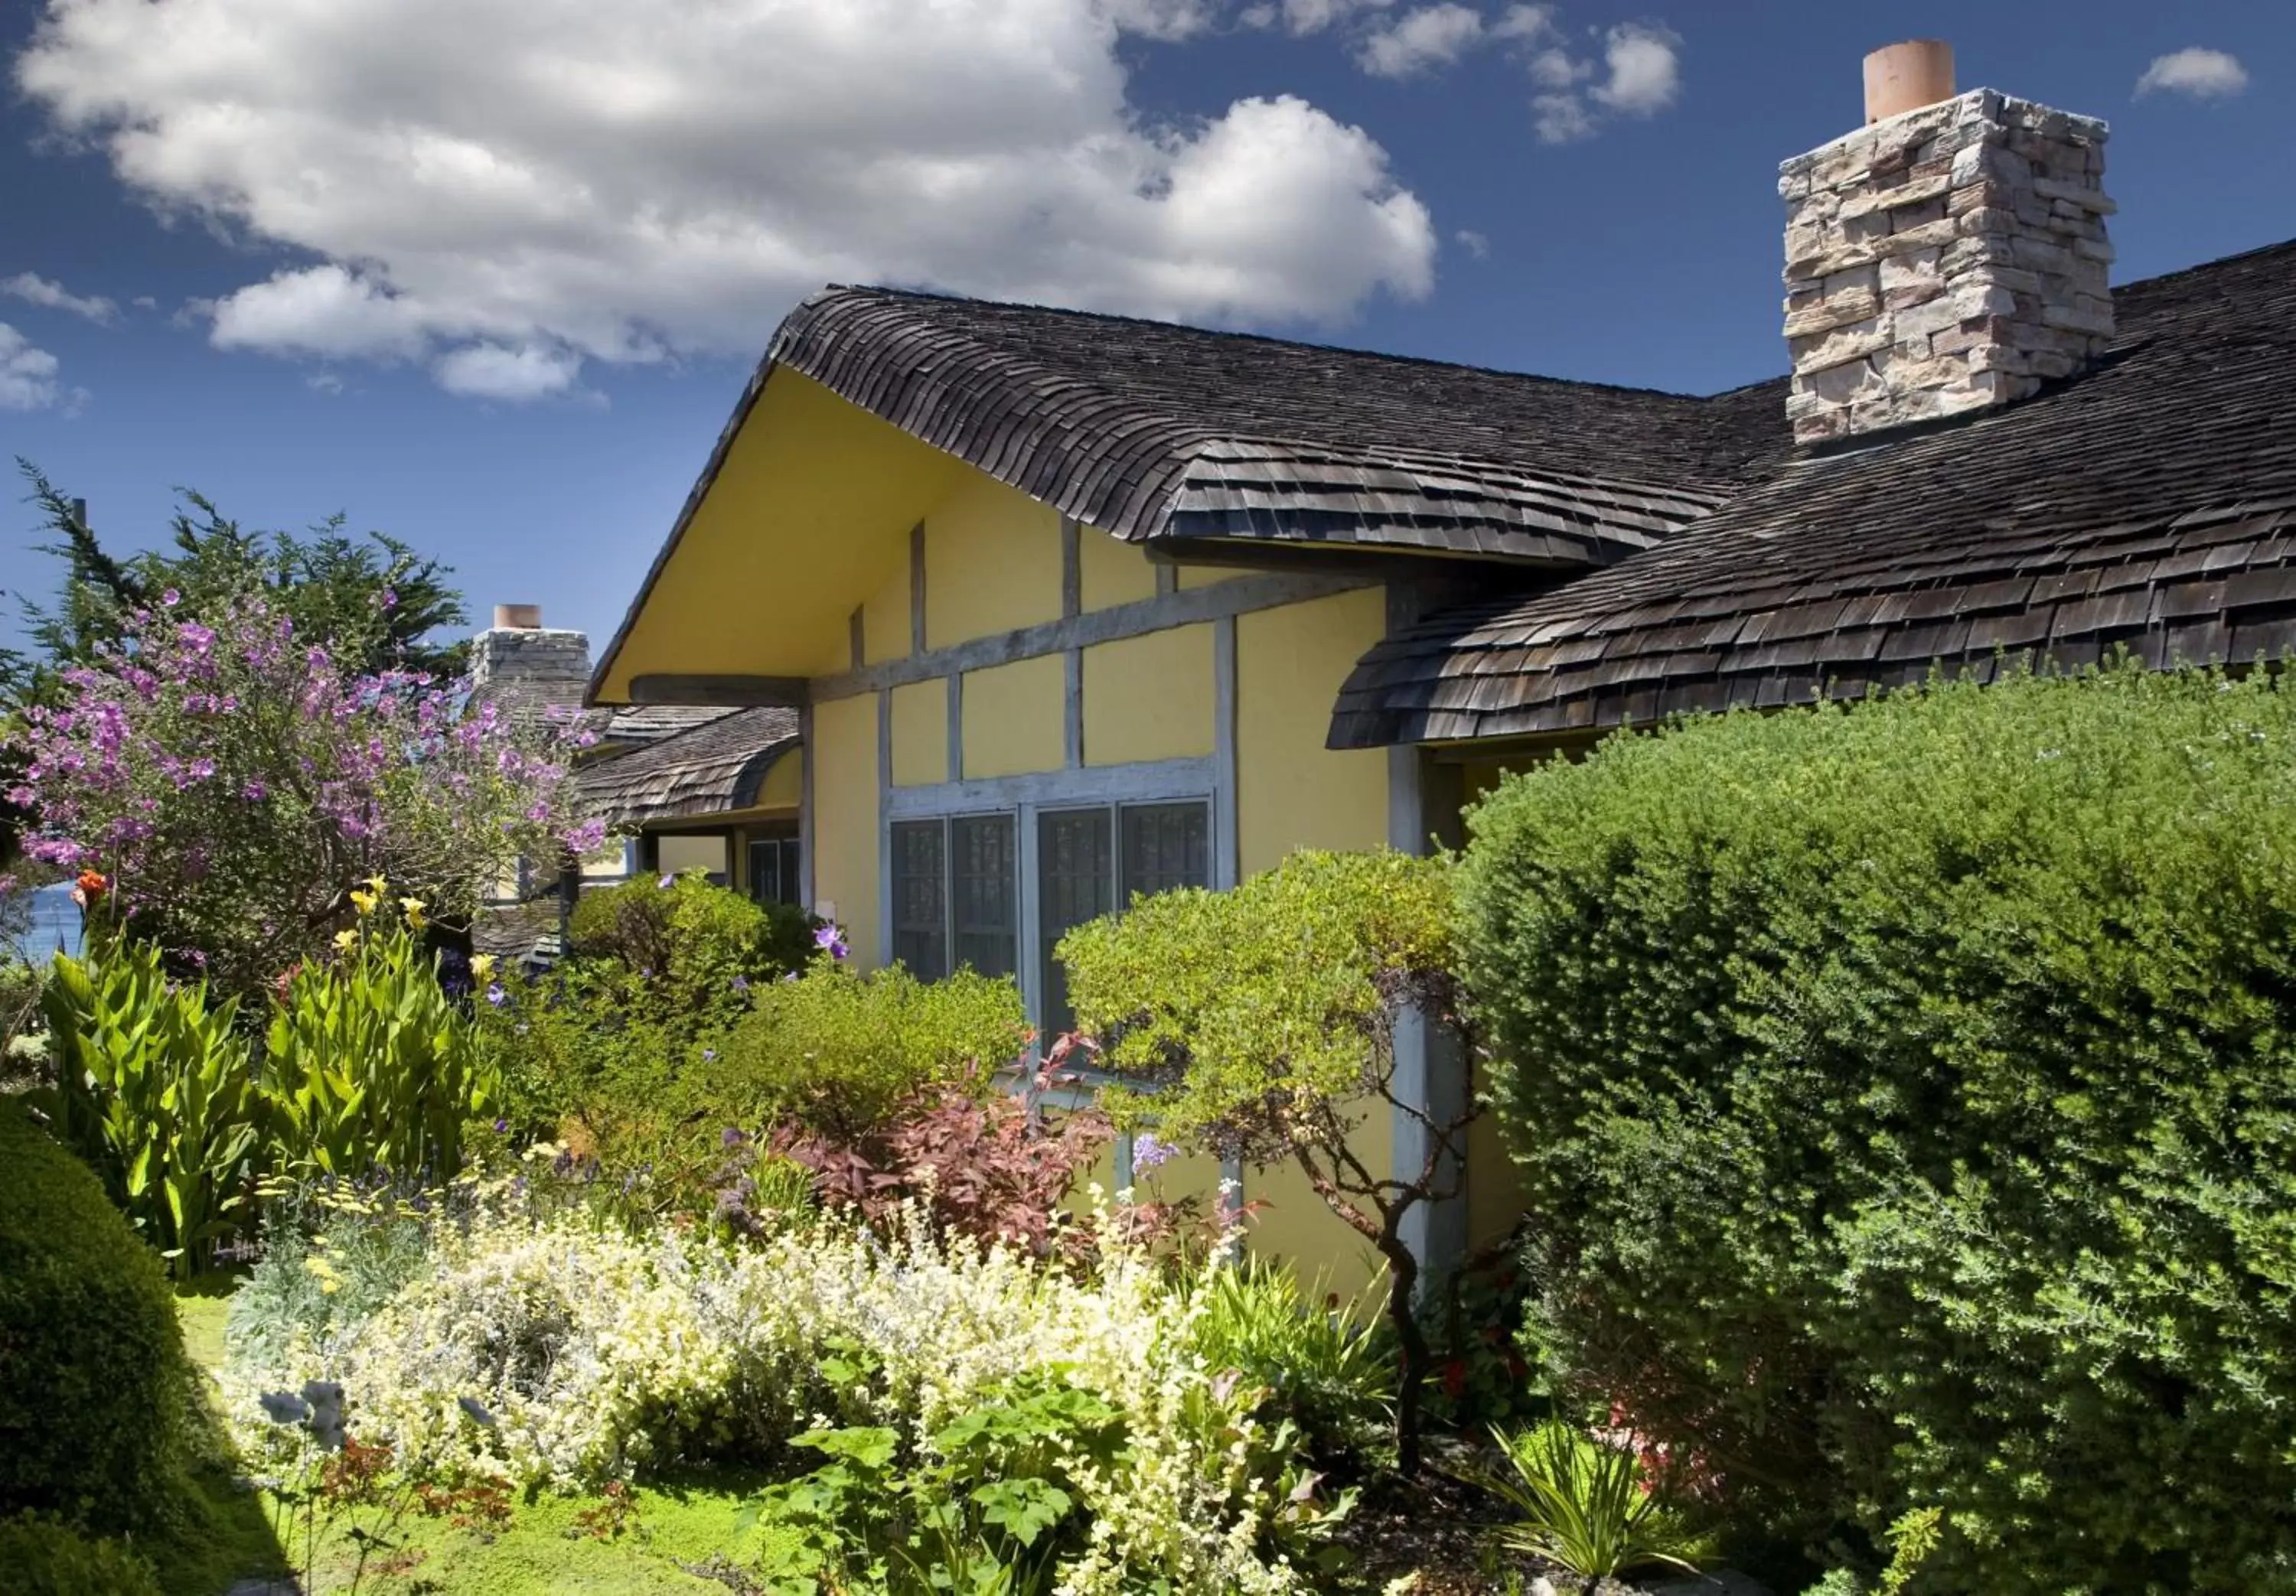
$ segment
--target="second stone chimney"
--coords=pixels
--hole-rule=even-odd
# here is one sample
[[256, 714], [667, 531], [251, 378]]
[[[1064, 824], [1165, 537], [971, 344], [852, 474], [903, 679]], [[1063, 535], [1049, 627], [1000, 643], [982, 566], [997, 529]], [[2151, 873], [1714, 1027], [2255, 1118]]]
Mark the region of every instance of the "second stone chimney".
[[492, 626], [474, 637], [471, 659], [472, 702], [492, 702], [503, 712], [535, 713], [579, 708], [590, 670], [587, 636], [581, 631], [544, 629], [540, 607], [529, 604], [496, 604]]
[[1793, 372], [1788, 410], [1798, 443], [1850, 438], [2011, 402], [2082, 369], [2104, 351], [2114, 331], [2107, 270], [2113, 258], [2103, 219], [2115, 209], [2101, 190], [2106, 124], [1985, 89], [1953, 94], [1950, 48], [1937, 41], [1914, 41], [1874, 53], [1866, 62], [1868, 127], [1782, 164], [1779, 192], [1787, 203], [1785, 326]]

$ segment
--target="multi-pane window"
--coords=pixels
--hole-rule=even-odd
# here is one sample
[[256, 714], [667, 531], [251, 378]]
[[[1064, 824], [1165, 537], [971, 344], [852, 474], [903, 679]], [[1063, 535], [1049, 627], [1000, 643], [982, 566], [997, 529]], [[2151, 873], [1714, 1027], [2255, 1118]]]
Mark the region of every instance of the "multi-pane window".
[[1018, 862], [1016, 857], [1014, 817], [1009, 814], [957, 818], [950, 822], [951, 918], [956, 963], [990, 976], [1010, 976], [1017, 971], [1018, 918]]
[[[1073, 1026], [1063, 970], [1054, 954], [1059, 939], [1070, 929], [1124, 907], [1135, 896], [1210, 884], [1210, 814], [1208, 802], [1183, 802], [1046, 809], [1036, 814], [1036, 927], [1039, 940], [1039, 1012], [1047, 1035]], [[922, 979], [937, 979], [963, 966], [990, 975], [1015, 975], [1019, 968], [1021, 864], [1016, 816], [1007, 813], [893, 823], [890, 829], [892, 954]]]
[[890, 829], [893, 956], [922, 980], [939, 979], [949, 972], [947, 861], [947, 822], [936, 820], [895, 823]]
[[1068, 1000], [1065, 970], [1053, 954], [1060, 937], [1069, 929], [1105, 914], [1113, 907], [1115, 885], [1109, 808], [1044, 812], [1039, 814], [1037, 866], [1041, 958], [1043, 1030], [1048, 1037], [1073, 1027], [1075, 1016]]
[[1076, 1019], [1067, 994], [1065, 971], [1054, 954], [1060, 937], [1072, 928], [1128, 904], [1139, 895], [1210, 884], [1210, 806], [1201, 801], [1049, 811], [1039, 814], [1038, 864], [1043, 1028], [1049, 1036], [1072, 1027]]
[[749, 872], [748, 883], [750, 897], [760, 904], [800, 903], [801, 895], [800, 841], [797, 838], [752, 838], [748, 844]]
[[966, 966], [986, 975], [1011, 975], [1018, 967], [1018, 877], [1014, 816], [1004, 814], [898, 823], [890, 827], [893, 955], [922, 979], [935, 979]]
[[1134, 896], [1209, 884], [1210, 826], [1208, 806], [1201, 802], [1132, 806], [1120, 810], [1123, 837], [1123, 875], [1119, 904], [1128, 904]]

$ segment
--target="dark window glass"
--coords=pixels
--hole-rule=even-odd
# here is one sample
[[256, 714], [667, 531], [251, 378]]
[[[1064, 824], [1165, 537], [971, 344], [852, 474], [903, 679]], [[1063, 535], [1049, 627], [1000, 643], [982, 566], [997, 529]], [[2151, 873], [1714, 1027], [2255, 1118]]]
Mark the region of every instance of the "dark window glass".
[[1209, 885], [1209, 806], [1200, 802], [1130, 806], [1121, 811], [1123, 874], [1120, 902], [1128, 905], [1135, 896], [1185, 888], [1201, 888]]
[[769, 904], [784, 901], [784, 889], [781, 861], [780, 842], [771, 839], [753, 840], [749, 845], [750, 890], [753, 900], [760, 904]]
[[950, 827], [955, 965], [968, 966], [986, 976], [1010, 976], [1017, 970], [1017, 871], [1013, 816], [1003, 814], [955, 819]]
[[1068, 929], [1107, 913], [1113, 906], [1114, 876], [1110, 810], [1097, 809], [1040, 814], [1037, 869], [1042, 953], [1043, 1018], [1047, 1037], [1072, 1028], [1075, 1018], [1067, 998], [1065, 972], [1054, 954], [1058, 940]]
[[946, 884], [945, 830], [942, 821], [898, 823], [890, 828], [892, 862], [893, 956], [920, 979], [937, 980], [948, 973]]
[[749, 844], [749, 890], [753, 900], [762, 904], [799, 903], [800, 888], [800, 844], [796, 838], [752, 838]]

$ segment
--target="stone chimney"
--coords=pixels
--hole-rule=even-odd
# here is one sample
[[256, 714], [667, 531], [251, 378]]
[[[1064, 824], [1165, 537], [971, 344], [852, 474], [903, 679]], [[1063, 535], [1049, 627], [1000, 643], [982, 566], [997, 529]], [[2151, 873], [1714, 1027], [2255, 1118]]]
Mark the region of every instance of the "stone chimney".
[[524, 604], [496, 605], [492, 626], [476, 634], [472, 651], [472, 694], [473, 702], [495, 702], [500, 710], [529, 713], [578, 709], [590, 671], [587, 635], [580, 631], [544, 629], [539, 606]]
[[1859, 436], [2016, 401], [2082, 369], [2105, 350], [2114, 330], [2107, 270], [2113, 258], [2103, 219], [2115, 209], [2101, 190], [2106, 124], [1985, 89], [1953, 94], [1951, 49], [1939, 41], [1913, 41], [1873, 53], [1865, 62], [1868, 126], [1782, 165], [1779, 192], [1787, 203], [1785, 329], [1793, 368], [1788, 413], [1800, 444]]

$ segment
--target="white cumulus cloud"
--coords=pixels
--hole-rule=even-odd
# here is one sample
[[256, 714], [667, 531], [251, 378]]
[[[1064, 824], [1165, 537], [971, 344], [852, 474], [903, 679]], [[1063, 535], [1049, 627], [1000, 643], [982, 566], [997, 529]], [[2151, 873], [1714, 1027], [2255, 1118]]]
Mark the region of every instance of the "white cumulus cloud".
[[1679, 38], [1665, 29], [1629, 23], [1610, 29], [1604, 45], [1605, 77], [1589, 93], [1603, 107], [1628, 115], [1647, 117], [1671, 107], [1679, 93]]
[[1386, 9], [1392, 0], [1280, 0], [1280, 4], [1272, 3], [1249, 6], [1241, 19], [1249, 26], [1272, 27], [1279, 20], [1286, 30], [1297, 37], [1319, 33], [1364, 13]]
[[[1292, 96], [1241, 100], [1206, 120], [1160, 126], [1128, 99], [1124, 36], [1185, 37], [1218, 10], [1208, 0], [725, 0], [701, 6], [631, 6], [619, 0], [558, 0], [543, 28], [525, 0], [53, 0], [15, 67], [16, 86], [59, 131], [101, 146], [123, 182], [150, 202], [300, 258], [207, 305], [215, 343], [308, 358], [422, 361], [443, 384], [502, 399], [568, 391], [586, 362], [644, 362], [686, 352], [753, 352], [794, 299], [826, 282], [882, 282], [1155, 315], [1264, 325], [1338, 320], [1382, 291], [1411, 299], [1429, 291], [1438, 238], [1425, 206], [1399, 183], [1373, 135]], [[1305, 32], [1368, 9], [1362, 0], [1285, 0], [1284, 24]]]
[[451, 392], [469, 397], [515, 402], [537, 399], [565, 393], [574, 386], [579, 373], [579, 358], [562, 350], [530, 348], [510, 348], [490, 342], [453, 349], [436, 363], [435, 374], [441, 386]]
[[1358, 50], [1357, 61], [1365, 71], [1378, 77], [1402, 78], [1453, 63], [1482, 39], [1485, 26], [1480, 13], [1467, 5], [1446, 3], [1414, 9], [1367, 36]]
[[1516, 7], [1523, 15], [1516, 36], [1525, 43], [1527, 69], [1538, 91], [1532, 100], [1534, 127], [1542, 143], [1562, 143], [1591, 137], [1602, 129], [1606, 115], [1649, 118], [1673, 106], [1681, 88], [1680, 37], [1663, 26], [1627, 22], [1611, 27], [1602, 36], [1600, 58], [1574, 53], [1562, 39], [1548, 7]]
[[48, 408], [57, 403], [59, 363], [53, 356], [31, 345], [24, 336], [8, 323], [0, 323], [0, 409], [27, 412]]
[[0, 293], [42, 307], [62, 310], [100, 324], [107, 324], [117, 319], [118, 305], [111, 299], [101, 296], [82, 297], [71, 294], [60, 283], [27, 271], [0, 281]]
[[2154, 58], [2140, 78], [2134, 91], [2139, 97], [2160, 92], [2180, 94], [2202, 101], [2233, 97], [2243, 92], [2249, 82], [2248, 71], [2236, 56], [2218, 49], [2193, 46]]

